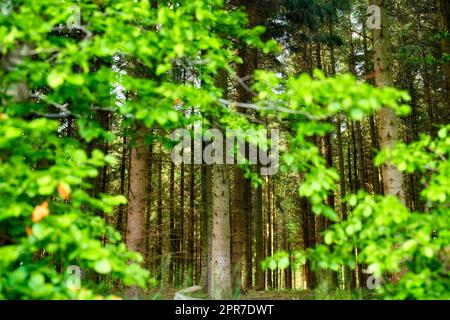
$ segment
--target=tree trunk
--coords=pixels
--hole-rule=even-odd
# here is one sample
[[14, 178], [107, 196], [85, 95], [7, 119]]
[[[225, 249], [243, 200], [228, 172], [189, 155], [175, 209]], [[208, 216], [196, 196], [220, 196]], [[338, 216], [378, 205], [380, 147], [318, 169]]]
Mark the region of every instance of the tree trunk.
[[203, 165], [201, 169], [201, 183], [202, 187], [201, 194], [202, 211], [201, 222], [202, 220], [201, 229], [201, 244], [202, 242], [201, 251], [201, 277], [200, 284], [205, 291], [208, 291], [210, 277], [208, 277], [208, 273], [210, 269], [208, 261], [210, 260], [210, 254], [211, 230], [210, 226], [211, 216], [212, 195], [211, 184], [211, 167], [207, 165]]
[[241, 290], [241, 283], [242, 265], [244, 245], [244, 232], [248, 227], [247, 223], [248, 219], [248, 212], [246, 211], [249, 207], [245, 204], [248, 200], [245, 190], [245, 179], [241, 168], [237, 164], [233, 169], [234, 182], [233, 197], [232, 201], [233, 205], [231, 224], [232, 228], [232, 257], [231, 255], [233, 290], [234, 295], [239, 294]]
[[345, 159], [344, 158], [343, 147], [341, 127], [342, 127], [341, 120], [341, 116], [337, 114], [336, 123], [337, 140], [338, 154], [338, 164], [340, 180], [340, 193], [341, 215], [341, 219], [344, 220], [347, 218], [347, 208], [346, 203], [344, 200], [346, 196], [346, 189], [345, 172], [344, 163]]
[[176, 247], [176, 240], [175, 215], [175, 165], [172, 161], [170, 167], [170, 172], [169, 193], [170, 211], [169, 215], [170, 229], [170, 246], [169, 244], [170, 252], [170, 264], [168, 278], [168, 285], [173, 284], [174, 280], [174, 273], [176, 266], [174, 256], [176, 253], [177, 248]]
[[[230, 216], [230, 193], [228, 171], [227, 165], [223, 164], [214, 164], [212, 167], [212, 230], [211, 259], [212, 263], [211, 268], [212, 281], [209, 293], [210, 298], [215, 299], [229, 299], [232, 295], [231, 262], [231, 239]], [[216, 81], [218, 87], [223, 89], [226, 97], [227, 85], [227, 75], [225, 70], [221, 70], [218, 75]]]
[[[127, 158], [130, 157], [127, 146], [127, 140], [124, 132], [123, 135], [121, 160], [120, 171], [120, 194], [126, 197], [125, 193], [126, 187], [125, 189], [126, 183], [126, 175], [127, 167], [126, 169], [127, 162]], [[116, 228], [123, 236], [124, 232], [124, 224], [125, 226], [124, 220], [126, 212], [126, 205], [121, 205], [118, 210], [118, 214], [117, 219]]]
[[255, 264], [256, 271], [255, 272], [255, 290], [265, 290], [264, 275], [263, 271], [261, 267], [261, 263], [264, 258], [264, 239], [263, 224], [262, 191], [262, 187], [258, 186], [255, 190], [254, 204], [251, 208], [255, 211], [253, 215], [255, 219], [255, 249], [256, 253]]
[[[273, 224], [272, 215], [272, 210], [270, 200], [270, 194], [271, 184], [270, 177], [266, 175], [266, 184], [267, 194], [266, 192], [267, 200], [266, 204], [267, 212], [267, 224], [264, 225], [267, 227], [266, 238], [266, 256], [269, 257], [272, 255], [272, 245], [273, 239], [272, 228]], [[266, 274], [267, 282], [267, 286], [268, 290], [273, 289], [272, 276], [273, 273], [271, 269], [267, 269]]]
[[[379, 6], [381, 10], [381, 30], [373, 29], [374, 51], [374, 55], [375, 81], [377, 86], [381, 88], [387, 86], [393, 87], [392, 63], [388, 25], [388, 17], [384, 0], [371, 0], [371, 4]], [[393, 110], [389, 108], [382, 108], [378, 114], [378, 118], [380, 141], [380, 147], [384, 149], [387, 148], [392, 148], [395, 142], [398, 141], [399, 135], [398, 119]], [[403, 176], [392, 163], [386, 163], [381, 167], [384, 191], [384, 193], [397, 196], [401, 202], [405, 203], [405, 195], [403, 183]], [[395, 274], [392, 278], [393, 282], [398, 282], [400, 278], [400, 274]]]
[[[194, 208], [195, 202], [195, 177], [194, 156], [194, 152], [191, 152], [191, 162], [189, 166], [189, 207], [188, 232], [187, 260], [188, 268], [188, 272], [187, 279], [188, 281], [187, 286], [190, 286], [194, 284], [194, 268], [195, 264], [194, 253], [194, 237], [195, 213]], [[194, 150], [194, 139], [191, 139], [191, 150]]]
[[[449, 32], [450, 16], [450, 2], [447, 0], [436, 0], [436, 10], [438, 26], [439, 32], [441, 33], [440, 42], [440, 46], [443, 58], [446, 55], [450, 55], [450, 42], [448, 36]], [[445, 80], [445, 85], [447, 100], [447, 106], [450, 106], [450, 103], [448, 98], [450, 94], [450, 61], [447, 61], [443, 64], [443, 68]]]
[[185, 195], [184, 188], [184, 175], [185, 177], [184, 168], [184, 163], [181, 164], [180, 175], [181, 175], [180, 180], [180, 187], [179, 210], [179, 231], [178, 233], [179, 241], [178, 262], [178, 283], [183, 286], [184, 284], [185, 260], [185, 251], [184, 253], [185, 247], [184, 240], [185, 236], [184, 229], [184, 193]]
[[[128, 250], [136, 251], [145, 257], [146, 253], [145, 234], [145, 220], [147, 209], [147, 205], [148, 186], [146, 177], [147, 173], [147, 167], [148, 149], [144, 144], [144, 139], [145, 129], [140, 126], [137, 131], [137, 136], [135, 142], [136, 145], [132, 147], [130, 158], [129, 190], [127, 214], [126, 239], [126, 243]], [[140, 290], [136, 287], [127, 287], [125, 294], [126, 298], [136, 299], [140, 296]]]
[[[381, 88], [387, 86], [393, 86], [392, 64], [390, 44], [388, 28], [387, 14], [384, 0], [371, 0], [371, 4], [379, 6], [381, 10], [381, 30], [373, 29], [374, 45], [374, 59], [375, 77], [376, 85]], [[395, 142], [398, 141], [399, 135], [398, 119], [393, 110], [389, 108], [382, 108], [378, 114], [378, 118], [380, 141], [380, 148], [392, 148]], [[405, 202], [405, 195], [403, 185], [403, 178], [401, 173], [392, 164], [388, 163], [382, 166], [383, 185], [385, 193], [398, 196], [403, 203]]]

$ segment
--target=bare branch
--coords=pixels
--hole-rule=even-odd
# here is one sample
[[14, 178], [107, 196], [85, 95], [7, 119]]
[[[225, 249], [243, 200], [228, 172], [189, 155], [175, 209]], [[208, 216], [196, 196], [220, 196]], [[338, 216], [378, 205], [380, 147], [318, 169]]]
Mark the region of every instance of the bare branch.
[[322, 120], [327, 119], [327, 115], [314, 115], [308, 112], [301, 110], [297, 110], [284, 107], [278, 106], [272, 102], [268, 101], [265, 101], [267, 105], [266, 107], [257, 105], [255, 104], [238, 102], [234, 101], [230, 101], [225, 99], [219, 99], [220, 103], [227, 106], [236, 106], [242, 108], [252, 109], [258, 111], [277, 111], [290, 114], [298, 115], [302, 115], [306, 117], [311, 120]]

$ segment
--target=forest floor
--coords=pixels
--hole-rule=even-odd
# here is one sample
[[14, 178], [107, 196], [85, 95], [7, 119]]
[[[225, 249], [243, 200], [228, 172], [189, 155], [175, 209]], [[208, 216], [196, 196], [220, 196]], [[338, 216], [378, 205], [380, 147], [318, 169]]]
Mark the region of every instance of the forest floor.
[[[355, 300], [368, 299], [374, 299], [374, 296], [365, 292], [356, 291], [354, 292], [343, 291], [333, 292], [329, 292], [298, 290], [272, 290], [266, 291], [249, 290], [233, 300], [328, 300], [326, 299], [340, 300], [357, 299]], [[147, 293], [146, 299], [169, 300], [174, 299], [175, 293], [181, 289], [171, 288], [162, 292], [158, 290], [153, 290]], [[187, 295], [195, 299], [207, 299], [207, 295], [202, 292], [197, 292]]]

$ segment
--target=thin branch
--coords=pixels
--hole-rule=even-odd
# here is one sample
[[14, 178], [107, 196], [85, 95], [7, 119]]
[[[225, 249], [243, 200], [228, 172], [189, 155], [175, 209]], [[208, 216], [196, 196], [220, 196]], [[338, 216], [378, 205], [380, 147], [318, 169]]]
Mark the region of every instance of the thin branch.
[[46, 97], [45, 96], [38, 93], [33, 93], [35, 94], [31, 94], [30, 97], [33, 98], [43, 101], [52, 106], [60, 110], [64, 113], [69, 113], [70, 115], [70, 112], [67, 107], [68, 107], [68, 104], [66, 103], [62, 104], [62, 105], [52, 101], [47, 101]]
[[238, 76], [237, 76], [235, 77], [239, 84], [248, 92], [254, 96], [258, 96], [257, 95], [245, 82], [245, 80], [253, 78], [251, 76], [247, 76], [242, 78]]
[[219, 99], [219, 102], [227, 106], [236, 106], [242, 108], [252, 109], [258, 111], [277, 111], [290, 114], [298, 115], [302, 115], [306, 117], [311, 120], [322, 120], [327, 119], [327, 115], [314, 115], [308, 112], [301, 110], [297, 110], [284, 107], [278, 106], [271, 102], [267, 101], [268, 106], [266, 107], [259, 106], [255, 104], [238, 102], [234, 101], [230, 101], [225, 99]]

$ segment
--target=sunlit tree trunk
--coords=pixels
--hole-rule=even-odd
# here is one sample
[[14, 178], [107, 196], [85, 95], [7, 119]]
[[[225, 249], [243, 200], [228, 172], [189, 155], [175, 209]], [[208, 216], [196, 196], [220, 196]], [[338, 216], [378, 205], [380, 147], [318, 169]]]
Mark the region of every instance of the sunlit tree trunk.
[[[214, 164], [212, 167], [212, 230], [211, 253], [211, 273], [212, 281], [209, 294], [210, 298], [217, 299], [229, 299], [232, 295], [231, 262], [231, 239], [230, 216], [230, 194], [228, 169], [226, 164]], [[222, 88], [226, 97], [227, 85], [227, 75], [225, 71], [221, 70], [218, 75], [216, 80], [218, 88]]]
[[[385, 5], [387, 1], [381, 0], [371, 0], [371, 4], [376, 5], [381, 8], [381, 29], [373, 29], [374, 53], [375, 81], [377, 86], [381, 88], [388, 86], [393, 87], [392, 61], [389, 34], [388, 17]], [[399, 137], [399, 128], [398, 119], [393, 110], [389, 108], [382, 108], [378, 114], [378, 120], [380, 140], [380, 147], [383, 149], [388, 148], [392, 148]], [[381, 168], [384, 190], [386, 194], [394, 195], [398, 197], [401, 202], [405, 203], [405, 195], [402, 175], [392, 163], [384, 163]], [[392, 281], [397, 282], [400, 278], [400, 274], [393, 274]]]
[[[387, 86], [393, 87], [392, 62], [388, 26], [388, 19], [385, 5], [386, 1], [382, 0], [371, 0], [371, 4], [379, 6], [381, 10], [381, 30], [373, 29], [374, 45], [374, 59], [375, 77], [376, 85], [381, 88]], [[398, 119], [393, 110], [389, 108], [382, 108], [378, 114], [378, 120], [380, 140], [380, 148], [392, 148], [394, 144], [399, 138], [399, 130]], [[384, 190], [386, 194], [390, 194], [398, 196], [401, 201], [405, 203], [405, 195], [403, 185], [403, 178], [401, 173], [392, 164], [388, 163], [382, 166], [382, 171]]]

